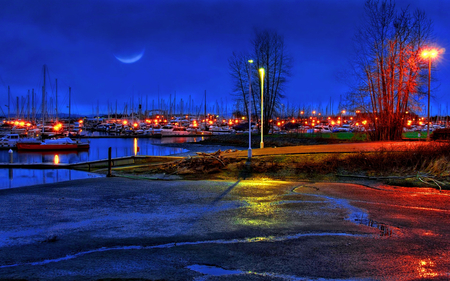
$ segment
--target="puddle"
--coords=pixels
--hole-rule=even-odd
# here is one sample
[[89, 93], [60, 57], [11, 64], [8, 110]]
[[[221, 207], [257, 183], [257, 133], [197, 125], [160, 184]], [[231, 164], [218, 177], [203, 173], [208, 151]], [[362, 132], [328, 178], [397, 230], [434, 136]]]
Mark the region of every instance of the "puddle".
[[85, 251], [59, 258], [35, 262], [16, 264], [0, 266], [0, 269], [27, 265], [44, 265], [50, 263], [54, 263], [73, 259], [93, 253], [111, 251], [138, 250], [161, 249], [166, 249], [188, 245], [217, 244], [227, 244], [248, 243], [271, 242], [279, 242], [298, 239], [302, 237], [327, 236], [342, 236], [359, 238], [362, 237], [369, 237], [372, 235], [365, 235], [345, 233], [296, 233], [298, 234], [279, 236], [251, 237], [247, 238], [226, 240], [222, 239], [187, 242], [177, 242], [151, 246], [128, 246], [106, 247]]
[[228, 270], [218, 267], [206, 265], [199, 265], [195, 265], [187, 266], [188, 269], [207, 275], [212, 276], [225, 276], [230, 275], [245, 274], [246, 272], [238, 270]]
[[33, 185], [53, 183], [81, 179], [91, 178], [104, 177], [104, 175], [81, 171], [66, 169], [0, 169], [0, 189], [5, 189], [14, 188]]
[[[307, 194], [301, 193], [302, 195], [313, 196], [319, 198], [325, 199], [324, 203], [329, 203], [333, 204], [337, 207], [348, 211], [348, 216], [344, 219], [354, 223], [367, 226], [376, 228], [380, 230], [380, 236], [392, 236], [393, 233], [392, 228], [383, 223], [380, 223], [370, 219], [367, 213], [363, 210], [350, 204], [348, 200], [331, 197], [323, 195], [313, 194]], [[293, 189], [292, 192], [295, 193], [300, 194]]]
[[196, 264], [192, 265], [186, 267], [186, 268], [199, 273], [206, 275], [206, 276], [197, 277], [193, 280], [200, 281], [205, 281], [214, 276], [219, 276], [242, 275], [251, 275], [264, 277], [269, 278], [275, 278], [284, 280], [301, 281], [323, 281], [336, 280], [334, 281], [359, 280], [361, 281], [366, 280], [373, 280], [371, 279], [332, 279], [320, 278], [300, 277], [289, 275], [279, 274], [266, 272], [262, 273], [255, 272], [251, 271], [231, 270], [227, 270], [219, 267], [208, 265], [200, 265]]

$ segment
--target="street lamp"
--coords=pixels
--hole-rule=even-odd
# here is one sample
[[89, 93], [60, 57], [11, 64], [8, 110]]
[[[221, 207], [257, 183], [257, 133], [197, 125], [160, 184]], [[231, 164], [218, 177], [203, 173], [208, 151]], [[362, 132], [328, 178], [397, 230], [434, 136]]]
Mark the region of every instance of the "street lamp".
[[261, 125], [261, 138], [260, 147], [261, 149], [264, 148], [263, 135], [263, 96], [264, 82], [264, 78], [265, 72], [264, 68], [260, 68], [259, 70], [261, 81]]
[[248, 101], [249, 99], [248, 111], [249, 119], [248, 117], [249, 127], [249, 142], [248, 155], [248, 159], [251, 159], [252, 155], [251, 140], [251, 105], [252, 90], [251, 85], [251, 65], [253, 62], [253, 60], [248, 60], [249, 64], [249, 69], [248, 73], [249, 77], [249, 96]]
[[430, 121], [430, 94], [431, 74], [431, 61], [438, 56], [438, 52], [439, 53], [437, 49], [424, 49], [421, 54], [422, 58], [427, 59], [428, 59], [428, 99], [427, 118], [427, 136], [425, 140], [430, 141], [429, 127]]

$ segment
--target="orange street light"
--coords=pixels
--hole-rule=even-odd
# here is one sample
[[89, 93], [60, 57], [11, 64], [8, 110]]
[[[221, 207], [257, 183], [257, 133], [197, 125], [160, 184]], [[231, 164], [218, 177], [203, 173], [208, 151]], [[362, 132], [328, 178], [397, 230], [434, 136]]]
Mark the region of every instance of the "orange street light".
[[437, 49], [424, 49], [421, 53], [421, 57], [424, 59], [428, 59], [428, 95], [427, 122], [427, 136], [426, 141], [430, 141], [429, 127], [430, 113], [430, 94], [431, 74], [431, 63], [432, 59], [434, 59], [438, 56], [439, 52]]

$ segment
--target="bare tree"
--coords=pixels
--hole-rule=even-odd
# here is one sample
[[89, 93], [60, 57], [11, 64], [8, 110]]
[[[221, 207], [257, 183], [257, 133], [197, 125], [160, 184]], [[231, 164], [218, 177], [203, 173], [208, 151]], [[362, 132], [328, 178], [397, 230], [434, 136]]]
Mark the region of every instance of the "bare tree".
[[355, 59], [352, 63], [356, 85], [353, 90], [347, 97], [347, 105], [371, 113], [371, 122], [375, 128], [370, 132], [372, 140], [394, 140], [401, 139], [406, 113], [411, 108], [415, 106], [423, 93], [420, 86], [424, 81], [425, 76], [420, 73], [427, 66], [420, 58], [420, 51], [431, 38], [431, 22], [427, 20], [423, 12], [417, 11], [411, 14], [407, 9], [397, 12], [395, 8], [395, 4], [391, 1], [368, 0], [365, 4], [365, 22], [355, 36]]
[[233, 91], [236, 101], [238, 105], [242, 104], [244, 108], [241, 108], [244, 112], [247, 117], [248, 115], [248, 101], [249, 97], [248, 76], [248, 61], [249, 56], [242, 53], [241, 54], [237, 54], [233, 52], [232, 56], [228, 59], [230, 71], [234, 84]]
[[[243, 101], [245, 112], [248, 112], [248, 85], [249, 67], [251, 67], [250, 72], [252, 84], [252, 107], [251, 111], [255, 114], [259, 112], [258, 117], [262, 115], [260, 113], [261, 95], [261, 81], [258, 70], [260, 68], [265, 68], [265, 73], [263, 91], [263, 104], [264, 106], [263, 115], [264, 132], [267, 133], [270, 127], [269, 121], [277, 112], [280, 108], [281, 100], [283, 96], [284, 87], [292, 67], [292, 57], [287, 54], [283, 37], [274, 31], [262, 30], [263, 31], [255, 30], [254, 38], [251, 42], [253, 47], [253, 52], [249, 54], [244, 54], [238, 55], [234, 53], [229, 60], [230, 71], [234, 82], [234, 92], [237, 98]], [[250, 59], [254, 61], [253, 65], [248, 63]]]

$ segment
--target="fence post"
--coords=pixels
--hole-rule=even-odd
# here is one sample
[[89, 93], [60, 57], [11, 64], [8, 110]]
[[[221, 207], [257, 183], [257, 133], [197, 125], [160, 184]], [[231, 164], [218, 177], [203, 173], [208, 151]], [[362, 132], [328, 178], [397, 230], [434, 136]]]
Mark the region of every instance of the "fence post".
[[112, 148], [110, 146], [108, 149], [108, 172], [107, 177], [112, 177], [112, 165], [111, 152]]

